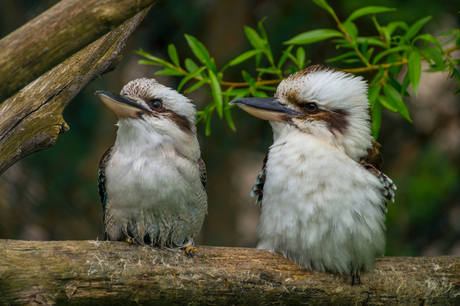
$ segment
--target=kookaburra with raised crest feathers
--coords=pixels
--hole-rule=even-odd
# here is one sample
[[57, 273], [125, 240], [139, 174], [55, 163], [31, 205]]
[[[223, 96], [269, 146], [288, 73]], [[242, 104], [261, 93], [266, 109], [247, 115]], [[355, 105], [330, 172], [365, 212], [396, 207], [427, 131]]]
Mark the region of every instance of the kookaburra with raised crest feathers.
[[143, 78], [129, 82], [122, 90], [120, 95], [102, 91], [96, 92], [102, 100], [119, 118], [117, 137], [114, 145], [108, 149], [101, 159], [98, 178], [99, 192], [103, 204], [104, 232], [105, 239], [134, 241], [139, 244], [169, 248], [179, 248], [193, 245], [193, 240], [201, 229], [207, 210], [207, 195], [204, 187], [206, 180], [205, 164], [200, 156], [200, 149], [196, 133], [196, 109], [191, 101], [176, 91], [160, 84], [154, 79]]
[[270, 121], [274, 136], [274, 141], [267, 154], [262, 171], [256, 181], [252, 193], [261, 204], [261, 214], [257, 231], [259, 241], [258, 248], [281, 253], [297, 263], [310, 269], [343, 274], [350, 273], [354, 278], [360, 270], [368, 271], [372, 269], [375, 256], [383, 254], [385, 246], [385, 227], [386, 199], [393, 201], [395, 185], [379, 168], [381, 161], [377, 145], [371, 134], [366, 82], [362, 78], [333, 68], [315, 65], [292, 75], [280, 83], [273, 98], [244, 98], [231, 102], [254, 116]]

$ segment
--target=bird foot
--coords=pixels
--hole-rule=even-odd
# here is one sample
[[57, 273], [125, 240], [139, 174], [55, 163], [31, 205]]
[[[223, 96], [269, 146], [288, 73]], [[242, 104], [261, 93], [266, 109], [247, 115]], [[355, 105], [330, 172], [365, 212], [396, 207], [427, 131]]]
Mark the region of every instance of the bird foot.
[[124, 240], [129, 243], [129, 247], [130, 246], [134, 244], [135, 244], [137, 248], [138, 245], [138, 243], [137, 239], [136, 239], [132, 237], [128, 237]]
[[351, 286], [354, 286], [356, 282], [358, 284], [356, 285], [361, 285], [362, 283], [360, 276], [358, 271], [356, 272], [352, 272], [352, 279]]
[[188, 255], [192, 258], [194, 257], [194, 253], [196, 253], [196, 248], [194, 246], [190, 245], [189, 245], [184, 248], [186, 255]]

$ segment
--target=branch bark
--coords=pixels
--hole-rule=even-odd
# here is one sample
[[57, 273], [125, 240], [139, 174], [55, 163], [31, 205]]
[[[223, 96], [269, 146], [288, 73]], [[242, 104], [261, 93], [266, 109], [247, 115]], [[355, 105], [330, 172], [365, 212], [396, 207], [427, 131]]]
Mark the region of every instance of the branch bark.
[[6, 99], [47, 71], [87, 45], [121, 24], [129, 18], [152, 4], [154, 0], [64, 0], [51, 8], [7, 36], [0, 41], [0, 102]]
[[170, 305], [191, 303], [217, 305], [308, 304], [361, 305], [460, 305], [460, 256], [452, 256], [425, 258], [391, 257], [377, 258], [375, 268], [372, 272], [362, 274], [363, 285], [350, 287], [350, 277], [308, 271], [279, 255], [256, 249], [198, 246], [196, 256], [192, 259], [179, 250], [173, 251], [131, 246], [123, 242], [69, 241], [35, 242], [29, 241], [0, 240], [0, 288], [3, 303], [30, 304], [54, 304], [58, 302], [66, 302], [80, 305], [105, 303], [125, 305], [143, 304]]
[[[0, 174], [17, 161], [25, 156], [37, 151], [53, 146], [59, 134], [66, 132], [69, 128], [62, 117], [62, 113], [67, 103], [71, 100], [91, 81], [102, 74], [113, 70], [122, 58], [121, 53], [128, 39], [143, 19], [151, 7], [146, 8], [113, 30], [89, 45], [37, 79], [0, 105]], [[91, 1], [100, 5], [100, 1]], [[4, 76], [4, 72], [0, 71], [0, 76]], [[136, 1], [142, 4], [146, 1]]]

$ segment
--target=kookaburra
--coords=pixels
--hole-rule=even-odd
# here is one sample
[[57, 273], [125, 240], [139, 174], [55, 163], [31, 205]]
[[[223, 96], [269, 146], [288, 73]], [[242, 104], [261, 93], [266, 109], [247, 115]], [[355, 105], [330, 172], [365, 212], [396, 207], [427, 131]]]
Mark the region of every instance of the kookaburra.
[[117, 137], [115, 143], [102, 157], [98, 175], [99, 192], [103, 206], [104, 232], [105, 240], [125, 240], [151, 246], [166, 248], [190, 248], [193, 244], [193, 240], [201, 229], [207, 210], [207, 195], [205, 190], [206, 174], [205, 164], [200, 156], [200, 149], [196, 133], [196, 110], [194, 104], [187, 98], [170, 88], [163, 86], [153, 79], [141, 78], [130, 82], [123, 88], [120, 95], [102, 91], [96, 92], [105, 104], [119, 117]]
[[274, 136], [274, 142], [270, 147], [261, 172], [251, 193], [261, 204], [261, 214], [257, 231], [259, 241], [258, 248], [280, 253], [306, 268], [343, 274], [349, 273], [353, 276], [352, 284], [360, 270], [368, 271], [372, 269], [375, 256], [383, 254], [385, 246], [385, 227], [386, 199], [393, 201], [395, 185], [379, 168], [381, 161], [377, 144], [371, 135], [367, 85], [362, 78], [333, 68], [315, 65], [292, 75], [280, 83], [273, 98], [244, 98], [231, 102], [254, 116], [270, 121]]

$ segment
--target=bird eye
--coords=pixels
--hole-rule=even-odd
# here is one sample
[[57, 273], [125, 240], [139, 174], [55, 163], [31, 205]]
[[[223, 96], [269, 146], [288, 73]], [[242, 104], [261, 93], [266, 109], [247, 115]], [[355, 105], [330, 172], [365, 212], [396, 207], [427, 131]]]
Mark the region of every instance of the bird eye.
[[305, 105], [305, 109], [309, 112], [313, 112], [317, 110], [318, 108], [317, 104], [315, 103], [308, 103]]
[[160, 99], [154, 99], [152, 100], [151, 100], [147, 103], [152, 107], [150, 108], [155, 109], [157, 110], [162, 108], [162, 103]]

